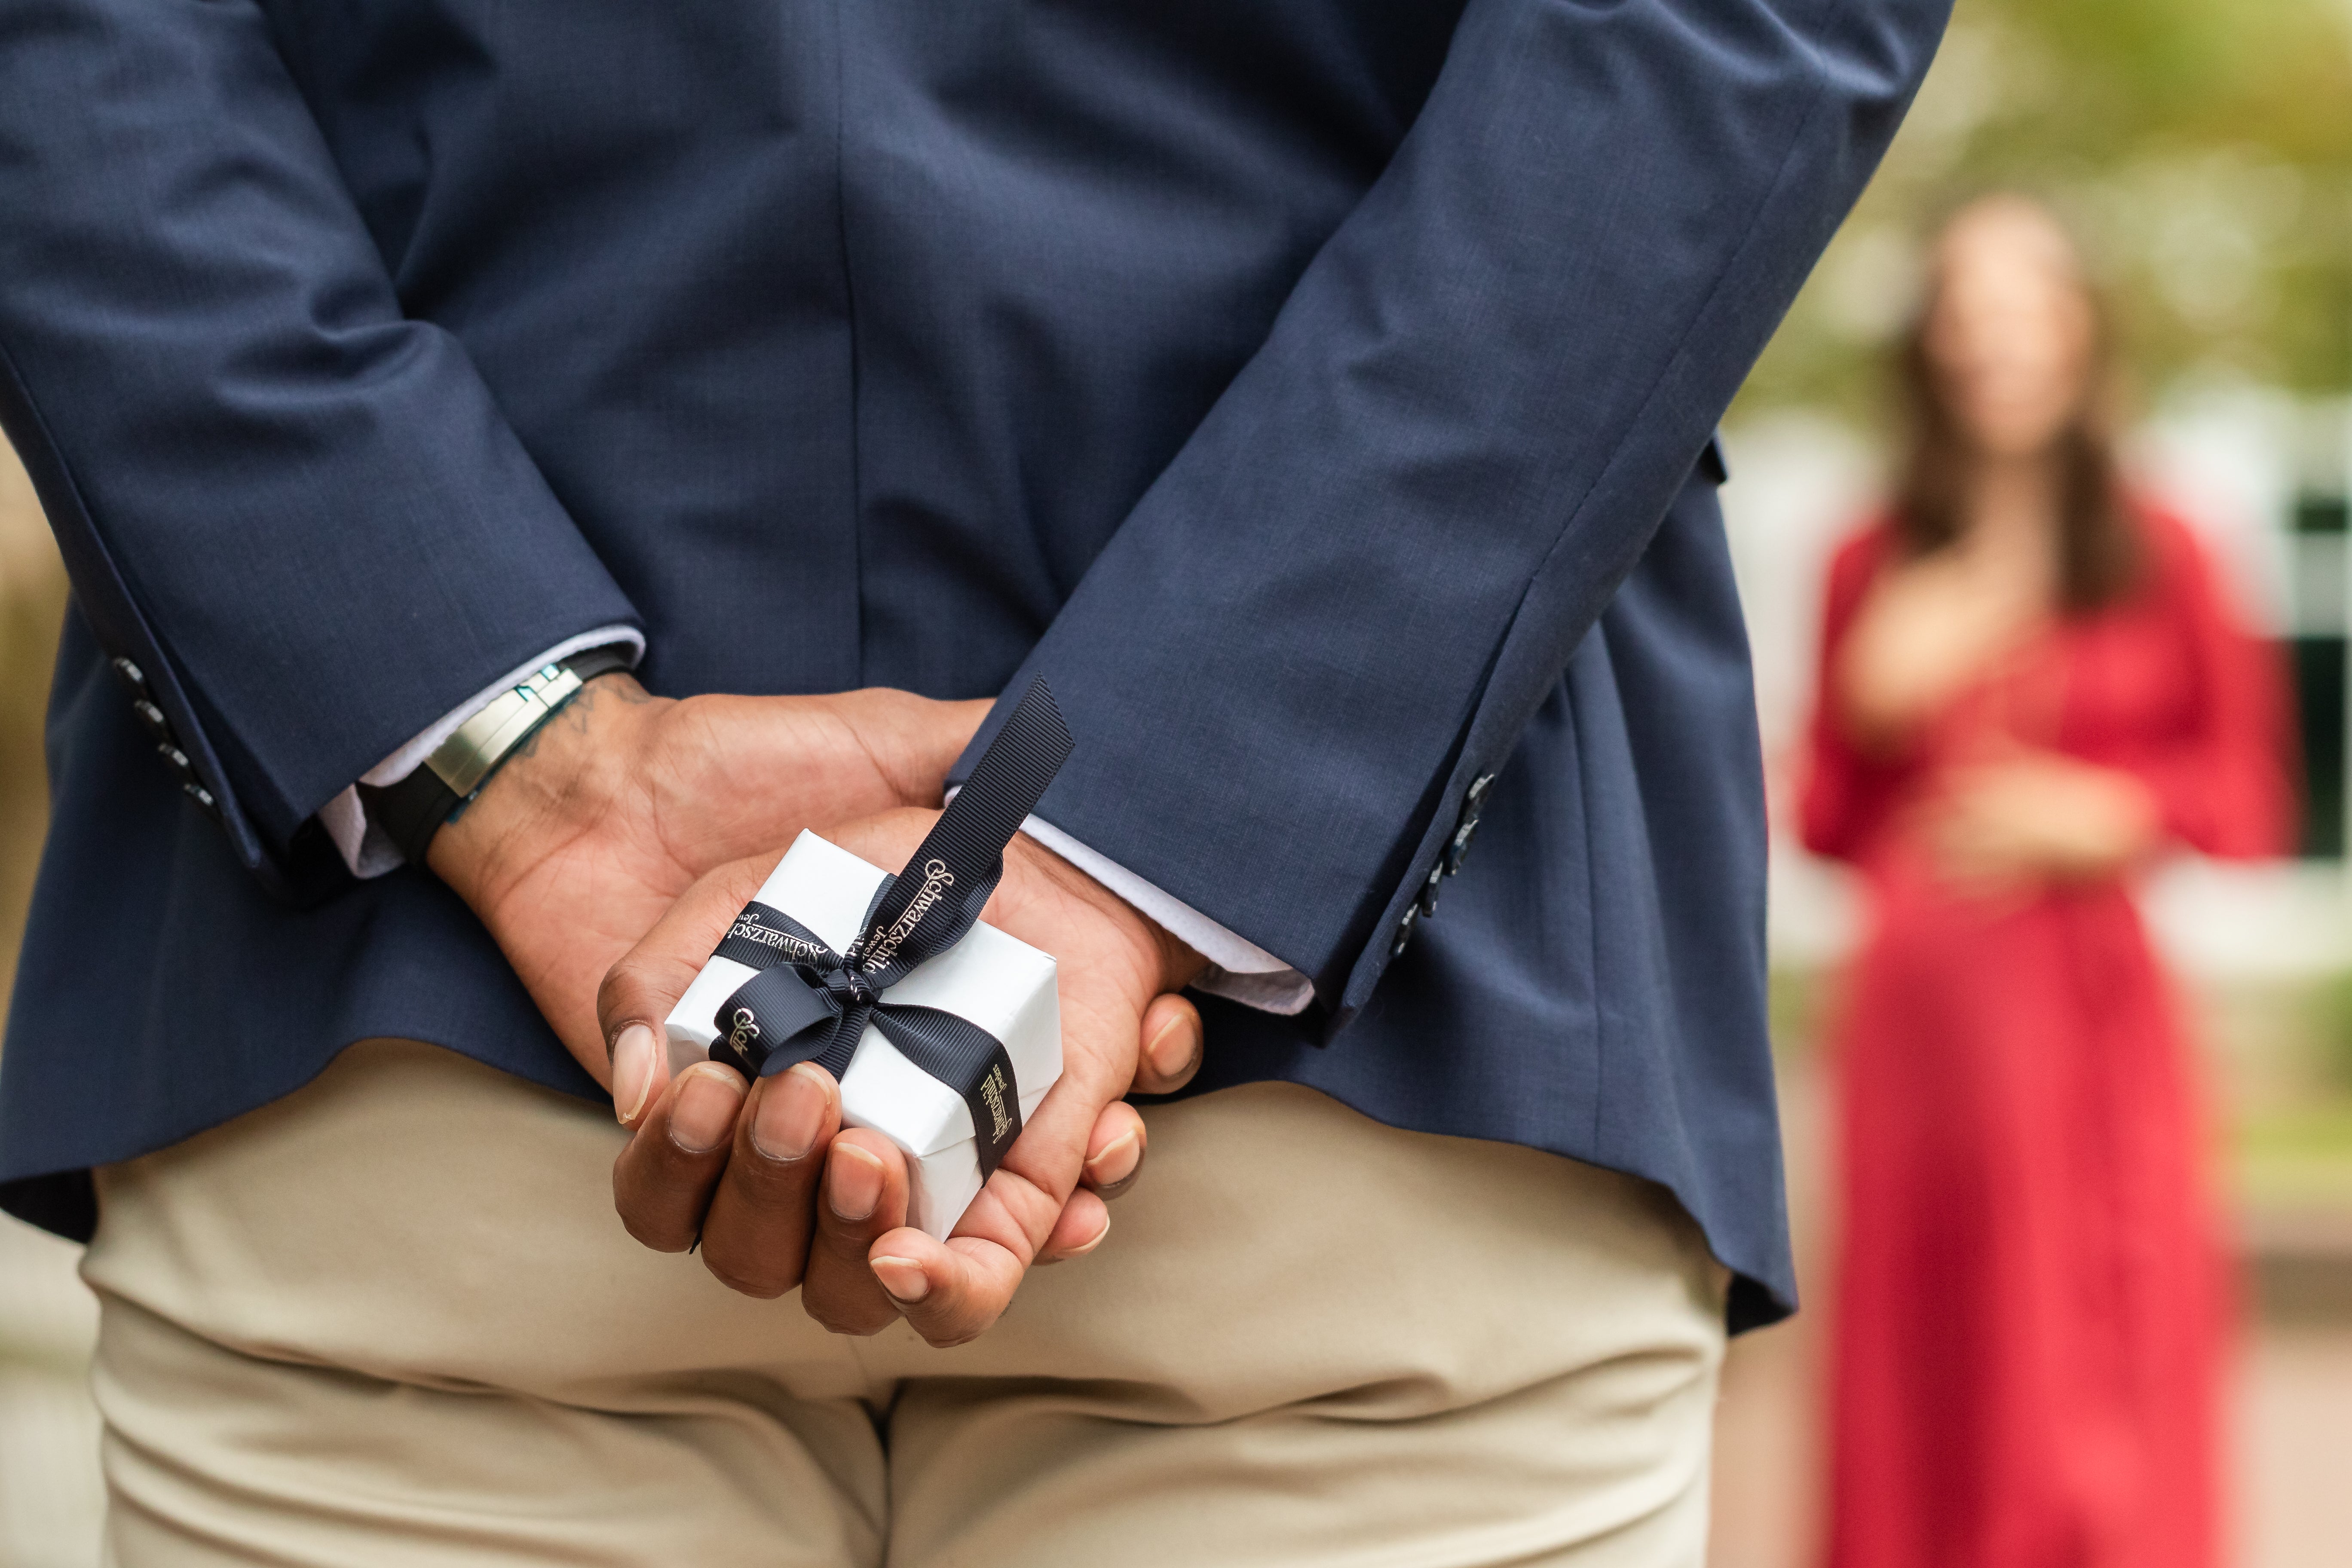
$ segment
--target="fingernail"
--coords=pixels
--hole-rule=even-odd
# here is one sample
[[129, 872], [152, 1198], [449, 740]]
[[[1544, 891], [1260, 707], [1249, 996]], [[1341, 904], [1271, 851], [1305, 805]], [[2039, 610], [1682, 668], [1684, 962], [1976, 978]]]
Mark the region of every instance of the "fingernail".
[[931, 1285], [927, 1274], [916, 1260], [897, 1257], [884, 1257], [870, 1260], [869, 1266], [886, 1292], [902, 1305], [920, 1302], [928, 1294]]
[[755, 1114], [751, 1129], [751, 1142], [762, 1155], [780, 1162], [795, 1162], [808, 1155], [820, 1135], [831, 1103], [832, 1085], [830, 1076], [808, 1062], [794, 1065], [766, 1092]]
[[841, 1220], [851, 1222], [866, 1220], [874, 1211], [881, 1195], [884, 1175], [882, 1164], [874, 1154], [854, 1143], [836, 1142], [828, 1172], [828, 1205]]
[[702, 1153], [719, 1146], [730, 1137], [746, 1089], [741, 1079], [726, 1067], [698, 1067], [688, 1071], [671, 1113], [670, 1132], [673, 1142], [688, 1153]]
[[1181, 1019], [1166, 1024], [1154, 1037], [1146, 1052], [1156, 1073], [1163, 1079], [1175, 1079], [1189, 1069], [1199, 1048], [1199, 1040], [1188, 1024]]
[[1116, 1185], [1131, 1175], [1139, 1161], [1141, 1149], [1140, 1141], [1135, 1132], [1130, 1131], [1117, 1140], [1086, 1163], [1086, 1170], [1097, 1186]]
[[1069, 1250], [1060, 1255], [1064, 1260], [1085, 1256], [1091, 1253], [1107, 1238], [1110, 1226], [1107, 1215], [1104, 1225], [1095, 1237], [1080, 1247]]
[[642, 1024], [634, 1024], [622, 1030], [614, 1046], [614, 1091], [616, 1118], [625, 1124], [634, 1120], [644, 1109], [654, 1078], [656, 1039], [651, 1028]]

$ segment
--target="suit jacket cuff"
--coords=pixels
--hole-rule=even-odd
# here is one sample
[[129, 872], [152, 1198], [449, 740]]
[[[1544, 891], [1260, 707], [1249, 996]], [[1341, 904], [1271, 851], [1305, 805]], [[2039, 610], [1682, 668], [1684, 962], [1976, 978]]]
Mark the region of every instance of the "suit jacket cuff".
[[1099, 882], [1209, 961], [1210, 966], [1193, 984], [1195, 988], [1272, 1014], [1290, 1016], [1303, 1012], [1314, 999], [1313, 986], [1303, 973], [1033, 814], [1023, 826], [1024, 832]]
[[[543, 666], [590, 649], [625, 645], [630, 648], [632, 666], [644, 656], [645, 637], [635, 627], [615, 624], [570, 637], [522, 664], [452, 709], [366, 773], [357, 782], [378, 787], [389, 786], [407, 777], [467, 720], [502, 689], [518, 684]], [[355, 786], [348, 786], [321, 808], [318, 815], [352, 874], [362, 880], [381, 876], [406, 863], [388, 836], [369, 818]]]

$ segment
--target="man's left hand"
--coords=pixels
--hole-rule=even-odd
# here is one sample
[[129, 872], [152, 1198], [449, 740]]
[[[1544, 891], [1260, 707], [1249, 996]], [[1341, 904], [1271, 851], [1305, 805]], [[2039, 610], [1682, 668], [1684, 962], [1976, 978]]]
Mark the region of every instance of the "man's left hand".
[[[1119, 1100], [1131, 1089], [1165, 1093], [1190, 1079], [1201, 1058], [1201, 1020], [1178, 993], [1203, 966], [1197, 955], [1087, 875], [1024, 837], [1015, 837], [982, 919], [1056, 958], [1065, 1069], [945, 1244], [905, 1225], [908, 1178], [898, 1149], [871, 1130], [840, 1130], [838, 1086], [811, 1063], [751, 1084], [716, 1062], [690, 1068], [632, 1123], [634, 1138], [615, 1166], [615, 1203], [633, 1235], [659, 1250], [682, 1250], [699, 1238], [706, 1265], [723, 1281], [751, 1295], [776, 1296], [799, 1284], [806, 1310], [835, 1332], [872, 1333], [902, 1315], [933, 1345], [959, 1344], [982, 1333], [1005, 1309], [1028, 1267], [1091, 1250], [1108, 1230], [1103, 1200], [1131, 1180], [1144, 1151], [1142, 1119]], [[607, 977], [598, 1002], [606, 1037], [635, 1021], [659, 1026], [733, 919], [775, 866], [772, 854], [724, 866], [698, 881]], [[824, 836], [879, 867], [903, 867], [940, 814], [910, 808], [828, 829]]]

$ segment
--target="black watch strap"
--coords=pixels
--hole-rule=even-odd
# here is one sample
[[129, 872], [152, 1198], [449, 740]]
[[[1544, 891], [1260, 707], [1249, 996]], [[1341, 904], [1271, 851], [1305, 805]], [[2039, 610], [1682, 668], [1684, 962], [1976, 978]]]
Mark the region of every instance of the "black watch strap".
[[554, 661], [515, 687], [498, 694], [467, 726], [503, 704], [504, 726], [491, 738], [489, 746], [459, 744], [467, 726], [404, 779], [390, 786], [357, 786], [368, 819], [384, 831], [407, 862], [421, 865], [435, 834], [476, 795], [510, 753], [573, 698], [586, 682], [601, 675], [632, 668], [631, 649], [625, 645], [609, 645]]

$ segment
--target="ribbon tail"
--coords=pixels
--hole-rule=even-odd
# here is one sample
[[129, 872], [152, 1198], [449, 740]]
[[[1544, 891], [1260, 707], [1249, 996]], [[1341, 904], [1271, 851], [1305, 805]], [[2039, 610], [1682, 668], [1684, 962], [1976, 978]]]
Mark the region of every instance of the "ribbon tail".
[[1034, 808], [1072, 751], [1072, 741], [1045, 681], [1035, 680], [983, 752], [968, 780], [941, 815], [878, 906], [851, 955], [877, 991], [883, 990], [927, 959], [950, 949], [968, 932], [1003, 874], [1003, 851]]
[[1020, 1133], [1022, 1123], [1019, 1089], [1011, 1060], [1003, 1044], [981, 1026], [953, 1013], [919, 1005], [892, 1004], [886, 1000], [875, 1009], [872, 1022], [909, 1063], [960, 1094], [971, 1113], [982, 1180], [991, 1176]]

